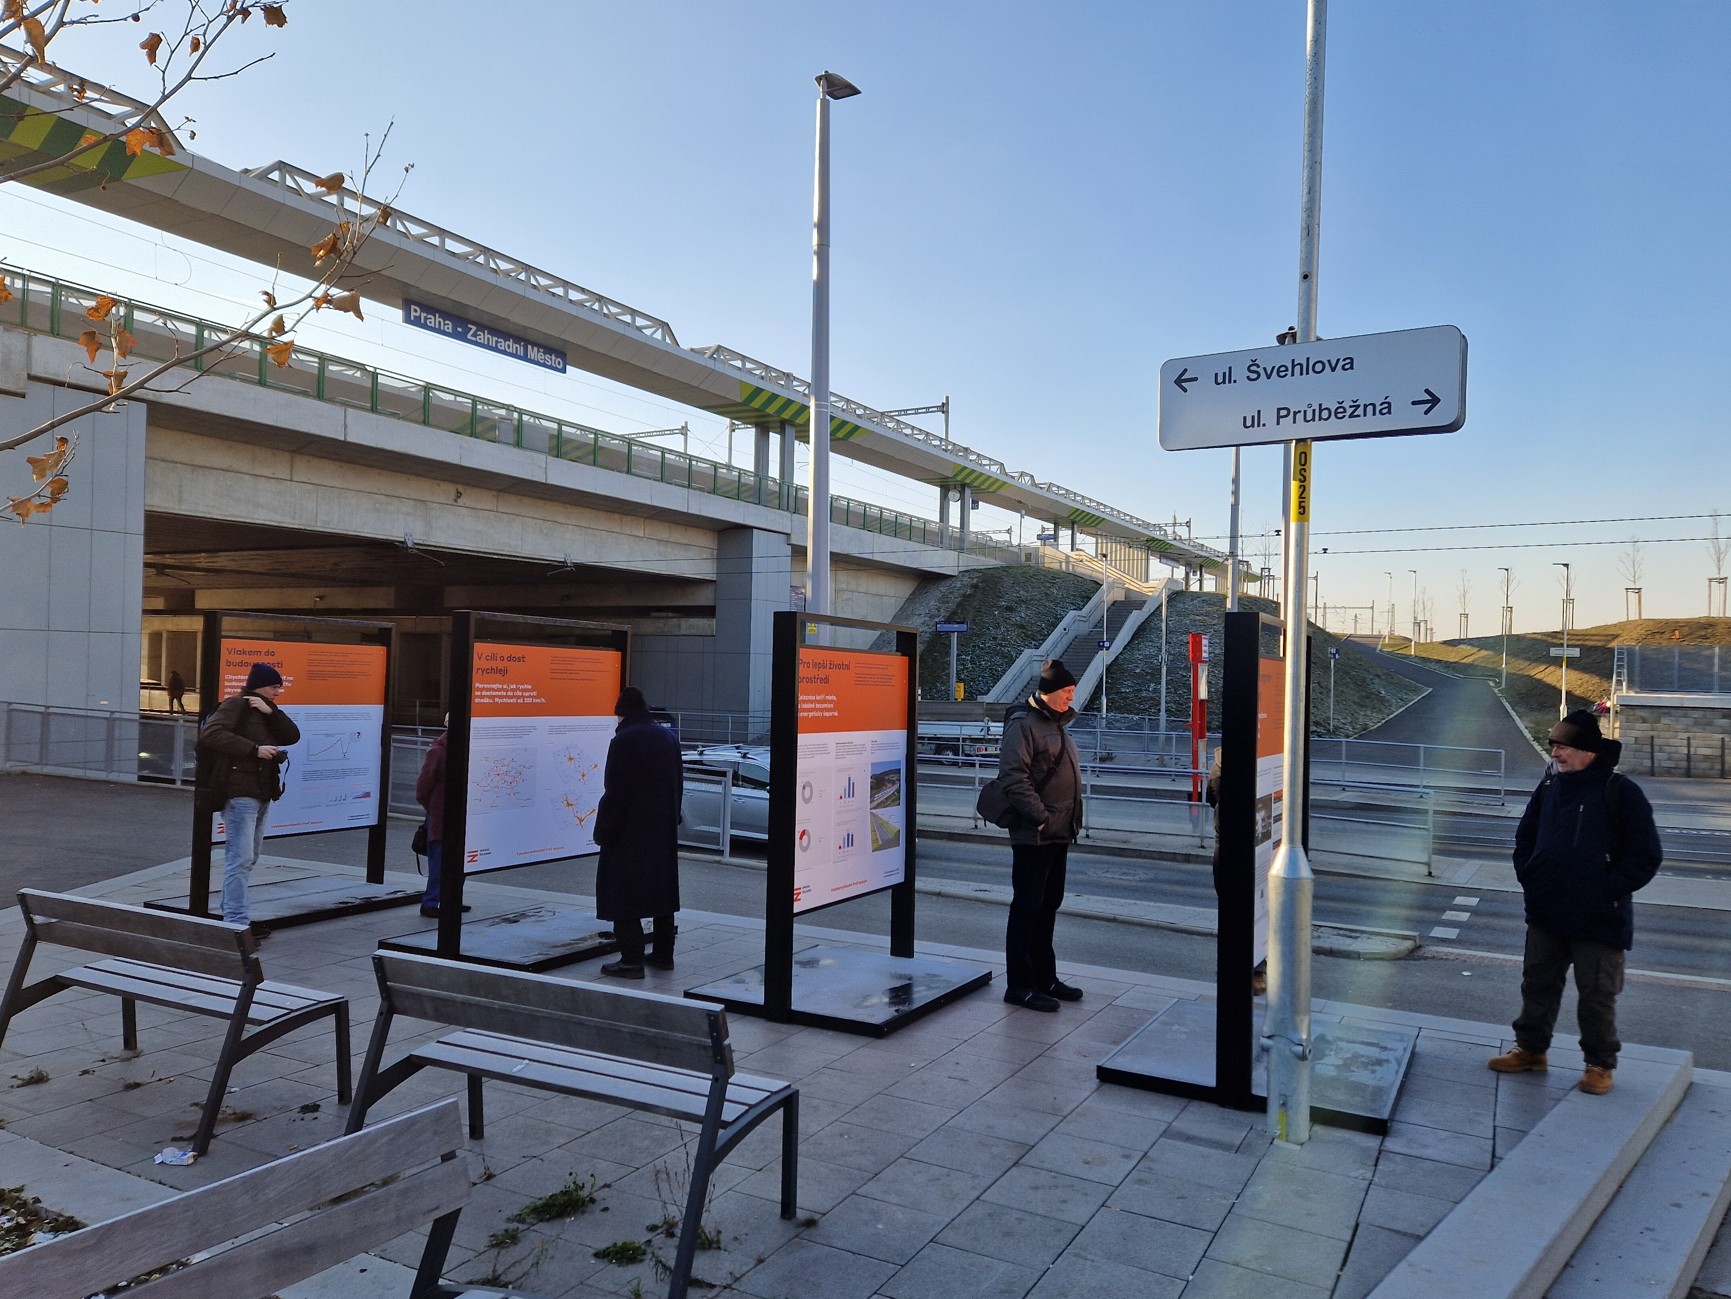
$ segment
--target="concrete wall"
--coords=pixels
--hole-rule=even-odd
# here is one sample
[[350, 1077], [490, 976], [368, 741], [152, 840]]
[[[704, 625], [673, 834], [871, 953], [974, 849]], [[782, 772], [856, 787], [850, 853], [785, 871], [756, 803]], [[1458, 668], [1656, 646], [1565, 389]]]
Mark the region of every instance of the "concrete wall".
[[1716, 779], [1731, 775], [1731, 695], [1697, 695], [1621, 694], [1615, 699], [1620, 735], [1624, 748], [1620, 768], [1632, 775], [1687, 776]]
[[[69, 427], [80, 439], [68, 473], [72, 487], [52, 513], [21, 526], [7, 518], [0, 538], [0, 700], [62, 708], [132, 711], [138, 706], [141, 638], [145, 442], [145, 406], [132, 402], [116, 413], [90, 416]], [[0, 397], [0, 438], [9, 438], [88, 399], [86, 393], [30, 382], [23, 398]], [[21, 495], [31, 485], [24, 457], [48, 450], [46, 438], [0, 458], [7, 496]]]

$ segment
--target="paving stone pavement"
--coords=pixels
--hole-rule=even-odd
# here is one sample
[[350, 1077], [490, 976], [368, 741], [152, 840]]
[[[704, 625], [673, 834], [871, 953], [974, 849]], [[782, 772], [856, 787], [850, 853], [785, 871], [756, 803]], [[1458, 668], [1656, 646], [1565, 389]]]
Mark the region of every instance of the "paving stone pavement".
[[[779, 1220], [778, 1125], [753, 1133], [720, 1168], [708, 1216], [721, 1248], [699, 1253], [695, 1274], [725, 1293], [765, 1299], [1060, 1299], [1216, 1299], [1227, 1296], [1360, 1299], [1530, 1130], [1575, 1080], [1566, 1052], [1554, 1051], [1549, 1075], [1493, 1076], [1483, 1061], [1507, 1044], [1504, 1027], [1318, 1003], [1317, 1012], [1410, 1024], [1420, 1037], [1387, 1138], [1317, 1126], [1303, 1147], [1271, 1141], [1260, 1116], [1096, 1081], [1094, 1066], [1167, 1004], [1212, 996], [1211, 985], [1065, 963], [1061, 973], [1087, 995], [1050, 1016], [1006, 1006], [994, 984], [882, 1040], [734, 1015], [731, 1021], [739, 1068], [801, 1086], [800, 1219]], [[189, 1135], [220, 1043], [219, 1022], [140, 1005], [140, 1053], [122, 1052], [116, 998], [66, 993], [20, 1015], [0, 1053], [0, 1184], [25, 1183], [54, 1207], [95, 1221], [339, 1135], [328, 1023], [304, 1028], [242, 1062], [211, 1153], [188, 1168], [155, 1165], [153, 1155]], [[552, 1299], [664, 1292], [653, 1262], [619, 1267], [593, 1258], [597, 1247], [649, 1234], [680, 1206], [690, 1126], [608, 1105], [490, 1084], [488, 1137], [468, 1144], [476, 1198], [463, 1215], [446, 1276], [468, 1281], [497, 1276]], [[378, 940], [422, 927], [411, 909], [371, 913], [277, 931], [261, 949], [266, 976], [348, 995], [359, 1054], [377, 1003], [370, 957]], [[683, 912], [676, 969], [635, 986], [675, 994], [761, 961], [762, 924], [743, 918]], [[285, 1299], [357, 1299], [404, 1294], [420, 1240], [409, 1238], [283, 1293]], [[525, 1228], [514, 1244], [489, 1246], [512, 1212], [574, 1177], [597, 1179], [599, 1203], [580, 1217]], [[133, 903], [184, 888], [184, 861], [134, 873], [82, 891]], [[395, 1091], [373, 1111], [380, 1118], [461, 1091], [456, 1075], [429, 1070]], [[466, 889], [479, 917], [557, 898], [479, 876]], [[23, 932], [17, 910], [0, 914], [0, 960], [9, 969]], [[922, 951], [998, 966], [997, 954], [922, 943]], [[873, 945], [877, 940], [801, 926], [800, 936]], [[597, 961], [557, 970], [559, 978], [597, 979]], [[19, 1086], [38, 1068], [48, 1081]]]

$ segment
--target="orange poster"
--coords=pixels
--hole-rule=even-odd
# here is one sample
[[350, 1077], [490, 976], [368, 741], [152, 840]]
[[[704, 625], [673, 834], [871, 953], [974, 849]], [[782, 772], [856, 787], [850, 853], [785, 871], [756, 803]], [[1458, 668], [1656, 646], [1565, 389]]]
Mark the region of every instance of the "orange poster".
[[799, 651], [799, 731], [802, 735], [830, 732], [902, 731], [907, 727], [908, 660], [900, 655], [849, 652], [806, 647]]
[[240, 693], [253, 663], [263, 662], [275, 667], [285, 680], [284, 701], [305, 705], [384, 705], [386, 692], [386, 651], [383, 645], [330, 644], [305, 642], [223, 638], [221, 645], [221, 699]]
[[610, 716], [621, 688], [622, 659], [619, 651], [482, 642], [474, 647], [473, 717]]

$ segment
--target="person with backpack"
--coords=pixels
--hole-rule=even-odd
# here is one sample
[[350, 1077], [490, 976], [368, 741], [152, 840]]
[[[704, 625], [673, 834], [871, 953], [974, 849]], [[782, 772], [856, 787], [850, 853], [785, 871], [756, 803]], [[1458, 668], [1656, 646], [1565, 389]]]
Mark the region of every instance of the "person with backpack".
[[1488, 1062], [1496, 1072], [1544, 1071], [1568, 971], [1574, 966], [1584, 1070], [1578, 1089], [1595, 1096], [1610, 1092], [1619, 1049], [1615, 1002], [1623, 986], [1626, 952], [1632, 947], [1632, 895], [1652, 880], [1662, 862], [1662, 849], [1650, 803], [1635, 782], [1615, 770], [1621, 754], [1621, 742], [1603, 737], [1596, 714], [1584, 709], [1569, 713], [1548, 733], [1553, 763], [1531, 797], [1516, 832], [1513, 863], [1524, 893], [1527, 930], [1522, 978], [1522, 1008], [1513, 1024], [1516, 1046]]
[[1078, 838], [1082, 823], [1082, 788], [1077, 749], [1066, 728], [1076, 715], [1073, 702], [1077, 680], [1059, 659], [1043, 663], [1037, 689], [1026, 702], [1007, 709], [1001, 743], [998, 782], [1015, 815], [1010, 820], [1013, 894], [1006, 926], [1006, 1002], [1036, 1011], [1056, 1012], [1061, 1001], [1079, 1001], [1083, 990], [1058, 979], [1053, 942], [1056, 915], [1064, 897], [1068, 847]]
[[283, 796], [282, 768], [288, 759], [286, 749], [301, 740], [299, 728], [275, 702], [284, 690], [284, 678], [273, 665], [261, 661], [252, 664], [241, 693], [223, 701], [203, 724], [196, 744], [214, 759], [213, 787], [220, 791], [225, 855], [221, 900], [223, 920], [232, 923], [249, 924], [248, 887], [251, 870], [260, 855], [271, 803]]

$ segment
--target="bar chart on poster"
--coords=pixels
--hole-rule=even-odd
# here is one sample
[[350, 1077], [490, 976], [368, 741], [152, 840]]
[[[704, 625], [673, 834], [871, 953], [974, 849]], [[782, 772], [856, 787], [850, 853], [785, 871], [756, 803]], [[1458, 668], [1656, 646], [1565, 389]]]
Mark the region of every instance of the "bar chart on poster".
[[[304, 642], [224, 637], [221, 642], [220, 687], [222, 699], [241, 693], [252, 665], [263, 662], [276, 668], [285, 680], [279, 704], [300, 729], [301, 739], [287, 749], [288, 761], [283, 768], [284, 795], [271, 808], [266, 838], [376, 825], [381, 815], [381, 741], [387, 680], [387, 651], [383, 645]], [[213, 842], [224, 840], [220, 815], [213, 823]]]
[[469, 874], [595, 852], [594, 819], [601, 798], [607, 749], [617, 723], [612, 711], [622, 683], [622, 655], [614, 650], [479, 641], [474, 647], [464, 870]]
[[907, 747], [908, 665], [903, 655], [835, 650], [808, 646], [799, 650], [797, 796], [795, 811], [794, 910], [800, 913], [899, 884], [905, 876], [907, 822], [904, 815]]

